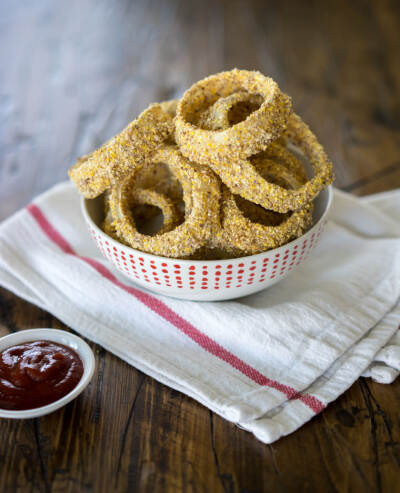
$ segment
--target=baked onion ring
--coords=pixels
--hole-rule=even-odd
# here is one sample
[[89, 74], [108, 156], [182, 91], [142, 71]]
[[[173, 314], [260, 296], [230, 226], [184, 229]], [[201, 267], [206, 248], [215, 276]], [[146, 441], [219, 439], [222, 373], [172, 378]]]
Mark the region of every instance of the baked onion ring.
[[[260, 106], [260, 95], [250, 95], [246, 92], [240, 91], [224, 98], [220, 98], [210, 107], [199, 116], [199, 125], [203, 128], [210, 130], [223, 130], [228, 128], [238, 120], [243, 120]], [[257, 166], [258, 164], [262, 166], [265, 161], [265, 157], [283, 162], [285, 166], [304, 177], [304, 183], [308, 180], [302, 163], [287, 149], [288, 139], [288, 135], [283, 134], [270, 144], [265, 151], [256, 155], [252, 161]], [[239, 103], [243, 105], [238, 107]]]
[[[285, 100], [285, 95], [276, 87], [272, 87], [269, 80], [257, 72], [251, 72], [234, 70], [209, 77], [191, 87], [184, 95], [177, 108], [175, 136], [182, 152], [192, 160], [209, 165], [219, 176], [223, 182], [232, 192], [241, 196], [266, 208], [282, 213], [298, 209], [314, 199], [319, 192], [333, 181], [332, 166], [323, 148], [309, 128], [297, 115], [290, 113], [290, 100]], [[283, 142], [287, 139], [292, 140], [308, 158], [314, 170], [314, 177], [298, 189], [289, 190], [267, 181], [261, 177], [251, 161], [251, 156], [267, 149], [272, 140], [280, 138]], [[237, 100], [243, 101], [245, 89], [252, 96], [263, 96], [264, 100], [259, 109], [248, 115], [245, 120], [221, 130], [207, 130], [198, 126], [198, 122], [210, 125], [211, 115], [216, 120], [215, 128], [230, 124], [228, 113]]]
[[168, 105], [152, 104], [144, 111], [120, 133], [109, 140], [101, 147], [92, 153], [84, 156], [78, 160], [76, 164], [70, 168], [69, 173], [70, 178], [76, 185], [80, 193], [87, 198], [94, 198], [128, 175], [133, 169], [141, 167], [150, 154], [158, 148], [173, 131], [174, 125], [170, 110], [174, 103], [172, 102]]
[[[317, 195], [333, 181], [333, 172], [332, 165], [322, 146], [309, 128], [297, 114], [291, 114], [285, 134], [290, 141], [294, 143], [309, 161], [314, 171], [314, 177], [297, 189], [286, 189], [278, 185], [265, 180], [258, 172], [251, 160], [257, 159], [257, 154], [249, 159], [239, 159], [235, 160], [223, 159], [209, 164], [232, 192], [260, 205], [264, 208], [283, 213], [293, 210], [297, 210], [313, 200]], [[271, 144], [271, 151], [278, 153], [279, 146]], [[281, 153], [290, 152], [280, 145]], [[269, 147], [265, 150], [268, 154]]]
[[[312, 223], [312, 205], [306, 205], [300, 211], [289, 214], [280, 214], [257, 205], [231, 193], [226, 186], [223, 186], [221, 204], [221, 227], [209, 242], [208, 247], [212, 247], [223, 252], [227, 251], [236, 257], [239, 251], [246, 256], [280, 246], [303, 233], [306, 227]], [[253, 157], [252, 164], [261, 177], [284, 189], [296, 190], [307, 181], [307, 175], [302, 162], [286, 148], [284, 139], [271, 143], [266, 150]], [[199, 117], [199, 122], [208, 128], [219, 129], [225, 129], [232, 123], [230, 112], [236, 103], [241, 102], [248, 103], [249, 95], [241, 91], [220, 99]], [[243, 107], [245, 113], [251, 111], [251, 106]], [[203, 253], [209, 255], [211, 251], [206, 248]]]
[[[210, 241], [210, 246], [229, 251], [236, 256], [239, 250], [244, 255], [250, 255], [278, 247], [299, 236], [304, 233], [305, 229], [311, 225], [313, 205], [309, 203], [299, 210], [286, 214], [281, 214], [263, 209], [251, 202], [246, 201], [242, 197], [233, 195], [226, 186], [222, 186], [221, 211], [221, 227]], [[260, 173], [281, 186], [296, 190], [304, 181], [304, 173], [295, 173], [283, 165], [266, 159], [258, 169]]]
[[166, 163], [177, 178], [181, 181], [183, 190], [183, 199], [185, 203], [185, 218], [184, 222], [171, 231], [153, 236], [149, 236], [138, 232], [130, 212], [130, 192], [135, 189], [136, 172], [112, 188], [110, 199], [110, 205], [117, 235], [133, 248], [158, 255], [177, 258], [189, 256], [206, 243], [218, 228], [220, 190], [218, 181], [214, 174], [206, 167], [192, 163], [181, 154], [176, 146], [164, 145], [152, 155], [152, 161], [156, 163]]
[[313, 133], [297, 114], [291, 114], [286, 132], [289, 141], [294, 143], [309, 161], [314, 171], [314, 177], [296, 189], [287, 189], [266, 180], [258, 173], [256, 168], [249, 159], [238, 161], [232, 166], [235, 170], [231, 175], [224, 173], [223, 181], [229, 185], [232, 191], [251, 201], [259, 204], [268, 209], [283, 213], [293, 210], [297, 210], [313, 200], [317, 195], [333, 181], [333, 172], [332, 165], [323, 148]]
[[293, 212], [288, 218], [283, 220], [280, 224], [268, 226], [253, 222], [243, 214], [235, 202], [235, 198], [225, 186], [222, 192], [223, 211], [222, 214], [222, 227], [213, 240], [212, 245], [229, 251], [233, 250], [240, 250], [243, 255], [251, 255], [276, 248], [300, 236], [311, 223], [312, 211], [312, 204], [308, 204], [298, 211]]
[[[175, 120], [175, 139], [182, 153], [191, 160], [210, 166], [219, 174], [221, 161], [225, 167], [229, 161], [241, 159], [261, 151], [284, 131], [291, 112], [291, 100], [287, 95], [281, 92], [274, 81], [258, 72], [234, 69], [228, 72], [223, 72], [206, 78], [196, 83], [188, 90], [184, 94], [178, 105]], [[239, 91], [248, 93], [250, 98], [259, 97], [262, 104], [244, 120], [225, 129], [216, 131], [202, 128], [198, 125], [200, 115], [209, 108], [221, 98], [225, 98]], [[225, 171], [229, 174], [230, 170]]]

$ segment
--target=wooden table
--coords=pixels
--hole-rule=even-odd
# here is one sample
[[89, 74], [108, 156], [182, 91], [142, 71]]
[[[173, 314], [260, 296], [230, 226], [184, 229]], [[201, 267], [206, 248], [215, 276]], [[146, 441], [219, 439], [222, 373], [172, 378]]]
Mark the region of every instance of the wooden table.
[[[293, 98], [295, 108], [317, 133], [336, 166], [336, 186], [360, 195], [400, 187], [400, 14], [398, 1], [267, 2], [229, 0], [186, 1], [70, 0], [66, 2], [3, 0], [0, 7], [0, 198], [2, 219], [56, 182], [66, 179], [66, 170], [78, 156], [94, 148], [118, 130], [150, 102], [179, 96], [192, 82], [208, 74], [234, 67], [258, 69], [274, 78]], [[398, 491], [400, 464], [400, 381], [386, 387], [361, 378], [340, 398], [300, 430], [268, 447], [191, 399], [156, 382], [92, 343], [99, 368], [89, 388], [76, 400], [51, 416], [27, 421], [0, 420], [0, 492], [110, 492], [119, 491], [174, 492], [377, 491]], [[0, 334], [33, 327], [67, 328], [53, 316], [0, 289]]]

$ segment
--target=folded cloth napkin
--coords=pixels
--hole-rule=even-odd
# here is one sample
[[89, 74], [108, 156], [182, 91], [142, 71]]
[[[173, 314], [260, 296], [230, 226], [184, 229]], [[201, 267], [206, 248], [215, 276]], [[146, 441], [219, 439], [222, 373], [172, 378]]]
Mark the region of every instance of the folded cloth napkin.
[[156, 295], [135, 286], [122, 276], [100, 255], [91, 239], [81, 216], [78, 194], [70, 183], [60, 183], [0, 225], [0, 284], [21, 297], [49, 311], [80, 334], [96, 342], [157, 380], [194, 398], [218, 414], [251, 432], [263, 442], [270, 443], [298, 428], [340, 395], [362, 374], [382, 383], [392, 382], [400, 372], [400, 190], [360, 199], [336, 190], [328, 224], [320, 243], [309, 259], [283, 281], [264, 291], [238, 300], [221, 302], [190, 302]]

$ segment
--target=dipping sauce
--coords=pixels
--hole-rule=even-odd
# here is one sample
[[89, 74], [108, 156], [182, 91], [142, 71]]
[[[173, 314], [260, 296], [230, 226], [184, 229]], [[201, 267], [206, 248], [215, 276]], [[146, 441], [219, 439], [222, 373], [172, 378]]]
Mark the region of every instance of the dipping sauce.
[[23, 410], [32, 409], [46, 405], [56, 401], [70, 392], [78, 385], [83, 373], [83, 365], [82, 361], [76, 352], [70, 348], [55, 342], [43, 340], [25, 343], [8, 347], [0, 353], [0, 408], [11, 410]]

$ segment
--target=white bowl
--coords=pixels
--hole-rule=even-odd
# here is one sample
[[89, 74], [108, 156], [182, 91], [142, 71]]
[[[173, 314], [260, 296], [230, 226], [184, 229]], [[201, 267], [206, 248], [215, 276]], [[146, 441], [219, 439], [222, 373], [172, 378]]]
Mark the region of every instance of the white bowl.
[[4, 418], [21, 419], [34, 418], [48, 414], [62, 407], [79, 395], [89, 383], [93, 375], [95, 367], [95, 359], [92, 351], [86, 342], [79, 337], [65, 331], [45, 328], [23, 330], [0, 338], [0, 352], [9, 347], [28, 342], [43, 340], [59, 343], [71, 348], [78, 354], [83, 363], [83, 374], [77, 386], [70, 392], [60, 399], [47, 405], [32, 409], [24, 410], [12, 410], [0, 409], [0, 417]]
[[332, 187], [322, 191], [314, 201], [313, 226], [300, 237], [278, 248], [254, 255], [245, 257], [225, 260], [209, 260], [199, 261], [174, 259], [152, 255], [126, 246], [108, 236], [100, 229], [104, 216], [103, 196], [90, 200], [82, 198], [81, 207], [83, 215], [92, 237], [100, 251], [114, 266], [133, 282], [156, 293], [183, 299], [203, 301], [227, 300], [245, 296], [262, 290], [283, 279], [310, 255], [318, 242], [326, 222], [326, 217], [332, 201]]

